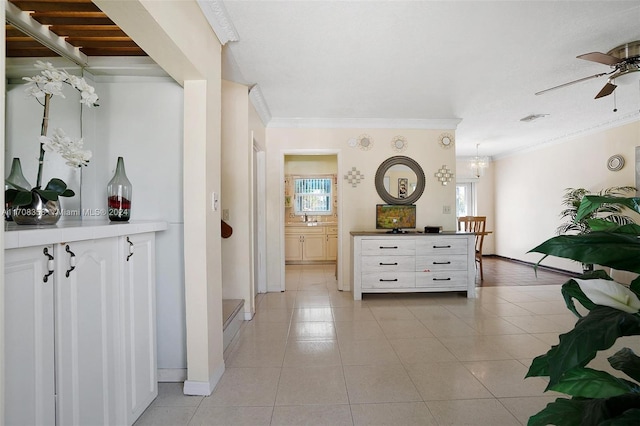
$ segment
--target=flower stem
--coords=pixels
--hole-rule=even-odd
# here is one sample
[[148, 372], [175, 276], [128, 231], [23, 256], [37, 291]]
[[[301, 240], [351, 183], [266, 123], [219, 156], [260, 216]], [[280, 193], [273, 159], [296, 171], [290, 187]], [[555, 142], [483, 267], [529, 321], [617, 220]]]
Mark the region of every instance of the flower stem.
[[[41, 130], [41, 136], [46, 136], [47, 134], [49, 114], [49, 108], [50, 100], [52, 96], [51, 94], [46, 94], [44, 102], [44, 110], [42, 123]], [[41, 188], [42, 173], [45, 153], [44, 149], [44, 145], [41, 141], [40, 146], [40, 153], [39, 158], [37, 179], [36, 186], [37, 188]]]

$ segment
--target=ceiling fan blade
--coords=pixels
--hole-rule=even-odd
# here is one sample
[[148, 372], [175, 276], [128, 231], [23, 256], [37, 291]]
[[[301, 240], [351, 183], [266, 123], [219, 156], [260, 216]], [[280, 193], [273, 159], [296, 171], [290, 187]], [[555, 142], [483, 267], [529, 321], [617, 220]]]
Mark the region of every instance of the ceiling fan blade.
[[598, 52], [589, 53], [577, 56], [577, 58], [595, 62], [603, 64], [612, 66], [618, 64], [624, 60], [613, 56]]
[[607, 82], [607, 83], [600, 91], [595, 97], [595, 99], [596, 99], [610, 95], [616, 89], [617, 85]]
[[568, 86], [585, 81], [603, 76], [607, 74], [608, 73], [601, 73], [586, 77], [566, 83], [546, 89], [535, 93], [535, 95], [540, 95], [550, 91], [554, 90]]

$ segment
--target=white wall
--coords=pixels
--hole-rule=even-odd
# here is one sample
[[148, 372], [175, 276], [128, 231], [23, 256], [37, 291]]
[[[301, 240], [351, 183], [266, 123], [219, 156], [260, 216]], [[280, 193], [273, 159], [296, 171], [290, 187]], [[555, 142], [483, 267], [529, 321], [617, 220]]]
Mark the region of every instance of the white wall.
[[[562, 223], [559, 214], [562, 209], [562, 197], [566, 188], [584, 188], [595, 191], [614, 186], [635, 186], [635, 147], [640, 145], [640, 121], [619, 127], [577, 137], [561, 143], [550, 145], [497, 160], [493, 164], [495, 168], [495, 248], [498, 255], [537, 263], [542, 255], [526, 252], [554, 235], [556, 228]], [[580, 271], [580, 266], [572, 261], [551, 257], [543, 262], [547, 265], [573, 271]], [[607, 159], [614, 154], [621, 154], [627, 160], [624, 168], [616, 173], [606, 168]]]
[[106, 184], [113, 175], [118, 155], [124, 157], [126, 173], [132, 184], [132, 220], [160, 219], [168, 222], [168, 229], [157, 234], [156, 245], [158, 369], [186, 369], [185, 305], [183, 244], [184, 238], [183, 199], [183, 89], [173, 79], [146, 77], [98, 78], [96, 89], [100, 96], [100, 107], [96, 122], [96, 177], [92, 191], [88, 181], [85, 188], [96, 196], [95, 206], [104, 206], [106, 202]]
[[[455, 230], [455, 185], [442, 186], [433, 175], [444, 164], [455, 171], [455, 151], [438, 146], [438, 137], [443, 130], [391, 129], [345, 129], [267, 128], [267, 239], [268, 291], [280, 291], [282, 282], [284, 205], [283, 196], [283, 179], [281, 167], [285, 154], [303, 154], [305, 150], [312, 151], [320, 149], [332, 150], [338, 153], [338, 205], [341, 213], [339, 242], [342, 255], [338, 265], [342, 272], [344, 290], [350, 289], [349, 277], [351, 264], [350, 245], [350, 231], [375, 229], [375, 205], [382, 202], [375, 189], [374, 179], [377, 168], [384, 160], [395, 155], [404, 155], [412, 158], [420, 164], [426, 176], [426, 190], [417, 203], [417, 227], [442, 225], [445, 230]], [[373, 147], [367, 151], [348, 146], [348, 140], [365, 133], [370, 135], [374, 143]], [[344, 175], [354, 167], [364, 175], [364, 179], [356, 188], [344, 181]], [[408, 143], [408, 149], [400, 154], [391, 148], [391, 140], [398, 135], [404, 136]], [[452, 214], [442, 214], [444, 205], [452, 207]]]

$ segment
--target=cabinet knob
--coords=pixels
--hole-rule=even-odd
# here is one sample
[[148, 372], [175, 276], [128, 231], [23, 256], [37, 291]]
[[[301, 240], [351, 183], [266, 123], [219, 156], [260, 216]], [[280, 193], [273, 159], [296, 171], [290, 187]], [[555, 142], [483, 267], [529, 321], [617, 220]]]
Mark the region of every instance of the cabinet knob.
[[71, 268], [67, 270], [65, 274], [66, 277], [69, 277], [71, 272], [75, 269], [76, 265], [76, 258], [75, 254], [71, 251], [69, 245], [66, 245], [65, 250], [66, 252], [70, 254], [69, 264]]
[[48, 282], [48, 277], [52, 275], [54, 271], [54, 257], [48, 252], [48, 248], [45, 247], [43, 250], [43, 254], [48, 258], [47, 263], [47, 272], [48, 273], [43, 276], [43, 282]]
[[126, 259], [126, 261], [130, 261], [128, 260], [133, 256], [134, 252], [134, 245], [131, 241], [129, 237], [127, 235], [126, 240], [129, 245], [129, 253]]

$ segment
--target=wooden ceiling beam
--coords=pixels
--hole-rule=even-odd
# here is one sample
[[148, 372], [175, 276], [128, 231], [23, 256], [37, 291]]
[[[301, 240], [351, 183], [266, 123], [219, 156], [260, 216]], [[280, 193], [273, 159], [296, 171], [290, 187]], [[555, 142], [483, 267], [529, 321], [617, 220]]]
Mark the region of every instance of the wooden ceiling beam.
[[32, 14], [32, 18], [43, 25], [77, 25], [81, 24], [102, 25], [111, 25], [114, 23], [109, 18], [105, 17], [67, 16], [50, 16], [46, 15]]
[[147, 56], [146, 52], [144, 52], [139, 46], [134, 48], [82, 48], [80, 49], [85, 55], [90, 56]]
[[96, 5], [89, 0], [75, 1], [43, 1], [15, 0], [11, 0], [9, 1], [24, 11], [46, 12], [57, 11], [93, 12], [101, 10]]

